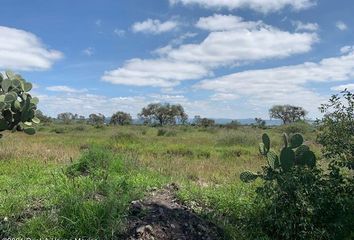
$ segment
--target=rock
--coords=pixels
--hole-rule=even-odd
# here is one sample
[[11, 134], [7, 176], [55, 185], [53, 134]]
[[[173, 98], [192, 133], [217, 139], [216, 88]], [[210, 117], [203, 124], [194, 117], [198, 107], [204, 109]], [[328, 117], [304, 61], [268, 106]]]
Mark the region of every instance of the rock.
[[152, 234], [153, 230], [153, 229], [151, 225], [144, 225], [146, 226], [142, 226], [136, 229], [136, 232], [138, 236], [143, 236], [146, 234], [144, 233], [151, 234]]

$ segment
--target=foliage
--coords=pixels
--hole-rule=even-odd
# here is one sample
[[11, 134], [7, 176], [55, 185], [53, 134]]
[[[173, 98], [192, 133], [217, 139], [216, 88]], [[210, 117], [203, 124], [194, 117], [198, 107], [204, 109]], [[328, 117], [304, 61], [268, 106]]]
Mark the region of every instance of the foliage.
[[104, 115], [100, 113], [96, 114], [93, 113], [89, 115], [88, 123], [92, 125], [98, 126], [102, 126], [105, 122], [105, 117]]
[[117, 125], [130, 125], [132, 122], [132, 118], [130, 114], [129, 113], [121, 112], [123, 111], [119, 111], [115, 113], [111, 116], [110, 124]]
[[255, 126], [259, 128], [264, 129], [266, 128], [266, 121], [261, 118], [255, 118]]
[[240, 127], [241, 125], [241, 123], [240, 122], [236, 120], [233, 120], [229, 123], [225, 124], [225, 127], [229, 129], [236, 129]]
[[32, 88], [32, 84], [28, 82], [19, 75], [14, 73], [10, 71], [6, 71], [5, 76], [0, 73], [0, 132], [5, 130], [18, 131], [23, 131], [28, 134], [35, 134], [35, 129], [32, 124], [37, 124], [41, 121], [35, 116], [38, 102], [38, 98], [34, 97], [34, 98], [28, 93]]
[[332, 163], [341, 166], [345, 166], [351, 169], [354, 169], [354, 94], [346, 90], [342, 92], [342, 98], [336, 94], [332, 96], [328, 103], [320, 105], [320, 111], [325, 114], [323, 118], [319, 123], [319, 127], [320, 133], [317, 141], [323, 145], [323, 152], [325, 157], [332, 160]]
[[152, 103], [142, 109], [141, 114], [140, 112], [138, 116], [143, 120], [145, 124], [154, 124], [156, 123], [161, 126], [164, 125], [174, 125], [177, 123], [185, 124], [188, 120], [188, 116], [185, 112], [183, 107], [179, 104], [175, 105], [167, 103], [163, 104], [159, 103]]
[[36, 112], [36, 116], [40, 121], [42, 123], [50, 123], [52, 122], [52, 118], [48, 116], [45, 115], [41, 110], [37, 109]]
[[288, 134], [300, 133], [303, 134], [307, 133], [312, 132], [315, 130], [314, 126], [311, 125], [305, 121], [299, 121], [291, 123], [284, 125], [282, 125], [278, 127], [279, 132], [284, 132]]
[[215, 120], [206, 118], [202, 118], [199, 116], [195, 116], [193, 121], [196, 126], [203, 127], [211, 127], [215, 125]]
[[57, 115], [57, 119], [61, 121], [65, 124], [70, 124], [75, 118], [75, 114], [74, 114], [70, 112], [63, 112], [65, 113], [60, 113]]
[[266, 206], [255, 218], [253, 222], [256, 227], [260, 225], [265, 233], [272, 239], [345, 239], [350, 237], [353, 224], [351, 217], [354, 207], [352, 196], [354, 188], [353, 179], [347, 179], [342, 177], [339, 173], [335, 174], [332, 173], [328, 174], [316, 167], [316, 159], [314, 154], [306, 145], [302, 145], [303, 139], [300, 134], [293, 135], [289, 138], [284, 134], [284, 146], [279, 156], [271, 148], [271, 143], [267, 134], [263, 134], [262, 141], [259, 146], [259, 150], [262, 155], [266, 157], [268, 165], [263, 167], [263, 172], [259, 173], [245, 172], [241, 173], [240, 177], [242, 181], [249, 182], [259, 178], [264, 179], [264, 184], [256, 190], [257, 194], [256, 203]]
[[283, 124], [287, 124], [298, 121], [304, 119], [308, 112], [301, 107], [289, 105], [275, 105], [269, 110], [269, 114], [271, 118], [280, 119], [283, 121]]

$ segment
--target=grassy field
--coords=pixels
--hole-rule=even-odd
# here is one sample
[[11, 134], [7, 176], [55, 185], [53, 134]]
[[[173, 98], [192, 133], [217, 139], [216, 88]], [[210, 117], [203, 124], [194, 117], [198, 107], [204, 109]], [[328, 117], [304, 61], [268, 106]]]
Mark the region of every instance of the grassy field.
[[0, 236], [43, 238], [48, 237], [67, 238], [74, 237], [95, 237], [101, 239], [118, 239], [119, 234], [125, 230], [125, 220], [130, 202], [142, 197], [153, 188], [159, 188], [172, 182], [179, 184], [178, 198], [202, 217], [208, 219], [218, 225], [223, 231], [226, 239], [254, 239], [258, 229], [247, 229], [248, 217], [256, 213], [259, 206], [253, 204], [254, 190], [259, 182], [248, 184], [242, 183], [239, 179], [239, 174], [245, 170], [258, 171], [265, 162], [258, 152], [258, 143], [262, 134], [266, 132], [272, 137], [274, 149], [279, 149], [281, 145], [280, 134], [284, 131], [303, 131], [308, 144], [320, 157], [320, 147], [315, 142], [315, 132], [310, 128], [291, 128], [277, 127], [264, 130], [245, 126], [235, 129], [217, 128], [199, 128], [188, 126], [180, 126], [165, 128], [155, 128], [144, 126], [105, 127], [97, 128], [88, 125], [73, 124], [61, 125], [40, 126], [37, 135], [29, 136], [19, 133], [6, 133], [0, 143]]

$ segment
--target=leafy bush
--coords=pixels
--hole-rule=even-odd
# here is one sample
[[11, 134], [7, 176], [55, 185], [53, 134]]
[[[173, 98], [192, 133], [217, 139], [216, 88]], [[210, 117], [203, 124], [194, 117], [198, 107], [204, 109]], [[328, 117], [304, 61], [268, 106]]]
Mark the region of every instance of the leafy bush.
[[58, 134], [61, 134], [66, 132], [66, 128], [62, 127], [56, 127], [51, 131], [56, 133]]
[[302, 144], [303, 140], [301, 135], [297, 134], [294, 135], [288, 140], [285, 134], [284, 141], [284, 147], [281, 152], [279, 157], [270, 147], [270, 139], [265, 133], [262, 137], [263, 141], [260, 145], [260, 153], [267, 157], [268, 166], [263, 167], [263, 171], [257, 174], [249, 172], [245, 172], [240, 175], [241, 180], [245, 182], [249, 182], [257, 178], [263, 178], [264, 184], [256, 189], [257, 194], [256, 203], [264, 206], [262, 211], [255, 215], [251, 225], [260, 226], [267, 235], [272, 239], [349, 239], [352, 234], [352, 230], [354, 226], [352, 219], [352, 214], [354, 210], [354, 202], [352, 198], [354, 191], [353, 179], [343, 178], [338, 171], [327, 173], [316, 167], [314, 154], [310, 151], [308, 147]]
[[312, 126], [308, 123], [304, 121], [300, 121], [296, 122], [279, 126], [279, 132], [284, 132], [288, 134], [288, 135], [291, 134], [298, 133], [305, 134], [309, 132], [314, 131], [314, 127]]
[[320, 111], [325, 114], [323, 119], [319, 123], [320, 133], [317, 140], [325, 147], [323, 152], [325, 157], [331, 160], [332, 163], [338, 165], [347, 167], [350, 169], [354, 169], [354, 102], [354, 94], [347, 91], [342, 91], [342, 98], [337, 95], [332, 96], [328, 103], [321, 106]]

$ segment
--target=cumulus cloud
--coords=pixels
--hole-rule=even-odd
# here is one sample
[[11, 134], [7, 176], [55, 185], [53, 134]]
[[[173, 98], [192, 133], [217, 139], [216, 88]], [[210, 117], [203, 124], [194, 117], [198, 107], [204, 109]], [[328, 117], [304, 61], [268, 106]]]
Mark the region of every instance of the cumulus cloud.
[[37, 36], [29, 32], [13, 28], [5, 27], [0, 25], [0, 68], [6, 69], [25, 70], [45, 70], [51, 68], [54, 62], [62, 58], [63, 54], [56, 50], [48, 49], [41, 41]]
[[216, 93], [233, 94], [250, 97], [250, 102], [255, 104], [266, 105], [291, 103], [306, 106], [310, 109], [314, 110], [314, 103], [319, 103], [323, 99], [315, 92], [306, 88], [307, 82], [330, 82], [351, 80], [354, 76], [354, 51], [338, 57], [326, 58], [317, 63], [311, 62], [306, 62], [302, 64], [267, 69], [243, 71], [214, 79], [210, 79], [202, 81], [196, 85], [196, 88], [215, 91]]
[[196, 62], [216, 67], [217, 66], [234, 64], [238, 62], [262, 60], [273, 58], [281, 58], [290, 56], [296, 54], [308, 52], [312, 46], [318, 39], [317, 34], [313, 33], [293, 33], [281, 30], [277, 28], [258, 22], [243, 22], [240, 17], [234, 17], [235, 23], [231, 25], [232, 29], [226, 30], [231, 27], [224, 20], [226, 19], [230, 20], [232, 16], [227, 16], [214, 15], [210, 19], [204, 18], [200, 22], [212, 22], [212, 19], [225, 19], [221, 21], [226, 25], [213, 26], [212, 23], [202, 25], [206, 28], [222, 30], [225, 31], [212, 31], [201, 43], [195, 44], [188, 44], [182, 45], [178, 48], [174, 48], [167, 52], [165, 57], [179, 61]]
[[115, 70], [105, 72], [105, 73], [101, 80], [117, 84], [139, 86], [148, 86], [169, 87], [178, 85], [179, 81], [197, 79], [208, 75], [209, 71], [201, 65], [192, 63], [181, 62], [163, 59], [133, 59], [126, 62], [122, 67]]
[[46, 88], [49, 91], [57, 92], [74, 93], [79, 93], [86, 92], [89, 90], [85, 89], [77, 89], [73, 88], [63, 85], [58, 85], [56, 86], [50, 86]]
[[345, 23], [341, 21], [337, 21], [336, 24], [336, 26], [339, 30], [344, 31], [348, 29], [347, 25]]
[[212, 31], [234, 30], [241, 29], [254, 29], [259, 26], [262, 25], [262, 21], [255, 22], [253, 21], [248, 22], [243, 20], [241, 17], [232, 15], [228, 15], [214, 14], [213, 16], [205, 17], [201, 17], [197, 23], [196, 22], [196, 27], [197, 27], [201, 29]]
[[316, 23], [304, 23], [300, 21], [293, 21], [292, 23], [294, 27], [295, 25], [296, 31], [309, 31], [313, 32], [318, 30], [319, 29], [319, 25]]
[[231, 10], [238, 9], [251, 9], [255, 11], [265, 13], [278, 11], [286, 7], [290, 7], [295, 10], [299, 10], [306, 9], [316, 4], [316, 0], [169, 0], [171, 5], [181, 4], [186, 5], [198, 5], [205, 8], [221, 9], [224, 8]]
[[132, 28], [133, 32], [141, 32], [145, 33], [158, 34], [166, 32], [171, 31], [177, 28], [179, 24], [177, 21], [171, 20], [164, 22], [159, 21], [161, 20], [153, 19], [148, 19], [142, 22], [137, 22], [133, 24]]
[[[141, 86], [148, 86], [169, 87], [177, 85], [183, 80], [199, 79], [212, 74], [212, 70], [221, 66], [230, 66], [251, 61], [255, 61], [276, 58], [282, 58], [297, 54], [308, 52], [318, 38], [316, 33], [295, 33], [287, 32], [260, 22], [248, 22], [237, 16], [225, 15], [215, 15], [207, 18], [202, 18], [198, 21], [197, 26], [212, 31], [208, 35], [202, 42], [195, 44], [188, 44], [176, 45], [170, 44], [153, 52], [159, 56], [155, 59], [133, 59], [126, 62], [122, 67], [105, 73], [102, 79], [111, 83]], [[212, 23], [215, 18], [219, 24], [217, 26]]]

